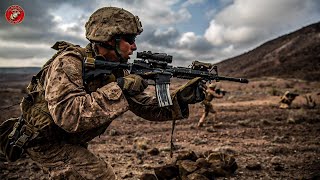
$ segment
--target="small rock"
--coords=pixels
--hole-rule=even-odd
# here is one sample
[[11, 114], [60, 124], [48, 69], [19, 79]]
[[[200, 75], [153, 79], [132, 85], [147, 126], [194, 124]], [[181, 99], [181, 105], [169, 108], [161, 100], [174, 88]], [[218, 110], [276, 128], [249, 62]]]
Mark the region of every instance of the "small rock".
[[218, 131], [213, 128], [209, 127], [205, 129], [207, 130], [206, 131], [211, 133], [216, 132]]
[[187, 176], [188, 180], [210, 180], [208, 178], [202, 175], [195, 173], [193, 173]]
[[36, 163], [32, 163], [30, 169], [33, 171], [40, 171], [41, 169]]
[[145, 173], [141, 175], [139, 179], [140, 180], [158, 180], [158, 178], [153, 174]]
[[160, 152], [158, 148], [152, 148], [152, 149], [148, 151], [148, 155], [149, 154], [153, 156], [155, 156], [159, 154]]
[[272, 164], [273, 165], [277, 165], [281, 164], [281, 158], [278, 156], [276, 156], [274, 157], [270, 160], [271, 165]]
[[172, 179], [177, 177], [178, 175], [179, 177], [179, 169], [177, 165], [173, 164], [169, 164], [164, 166], [154, 168], [154, 172], [155, 172], [157, 178], [160, 179]]
[[177, 160], [187, 160], [196, 161], [198, 158], [194, 151], [186, 151], [188, 152], [183, 152], [179, 154], [178, 153]]
[[223, 170], [228, 174], [233, 174], [236, 170], [238, 167], [237, 162], [236, 164], [235, 158], [231, 155], [224, 154], [224, 153], [217, 152], [215, 153], [211, 153], [206, 159], [210, 164], [211, 162], [211, 167], [216, 167]]
[[272, 125], [272, 122], [270, 120], [266, 119], [261, 119], [260, 122], [264, 125]]
[[214, 180], [217, 174], [215, 174], [215, 172], [216, 168], [201, 168], [197, 170], [193, 173], [196, 173], [200, 175], [204, 176], [209, 179], [212, 180]]
[[209, 142], [207, 141], [209, 140], [205, 139], [196, 138], [191, 142], [196, 145], [206, 144]]
[[149, 149], [148, 144], [149, 140], [147, 139], [142, 138], [140, 139], [135, 139], [134, 149], [135, 148], [145, 150]]
[[279, 164], [278, 164], [274, 166], [274, 170], [277, 171], [283, 171], [284, 169], [283, 165]]
[[136, 152], [137, 158], [142, 158], [144, 156], [145, 152], [142, 150], [137, 150]]
[[244, 126], [245, 126], [245, 127], [250, 125], [251, 121], [251, 119], [247, 119], [245, 120], [241, 120], [237, 122], [239, 125]]
[[169, 152], [171, 148], [167, 146], [168, 147], [165, 147], [159, 148], [159, 151], [162, 152]]
[[252, 163], [254, 164], [249, 164], [245, 167], [249, 170], [261, 170], [262, 168], [261, 164], [259, 163]]
[[180, 175], [187, 175], [193, 173], [198, 167], [196, 163], [196, 162], [189, 160], [182, 160], [176, 163], [180, 164], [179, 165], [179, 169]]
[[113, 129], [112, 128], [109, 132], [109, 135], [112, 136], [116, 136], [120, 134], [117, 130]]
[[196, 164], [198, 167], [202, 167], [206, 168], [210, 167], [211, 164], [210, 163], [205, 160], [207, 159], [201, 158], [200, 158], [196, 160]]
[[144, 161], [142, 159], [138, 159], [137, 162], [137, 164], [143, 164]]

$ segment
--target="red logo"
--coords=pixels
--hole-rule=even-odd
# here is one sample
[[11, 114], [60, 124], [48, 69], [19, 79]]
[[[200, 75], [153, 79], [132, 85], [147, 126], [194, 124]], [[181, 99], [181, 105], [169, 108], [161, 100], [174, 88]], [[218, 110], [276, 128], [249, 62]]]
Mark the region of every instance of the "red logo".
[[22, 22], [25, 16], [24, 10], [18, 5], [11, 5], [6, 11], [5, 16], [7, 21], [12, 24], [17, 24]]

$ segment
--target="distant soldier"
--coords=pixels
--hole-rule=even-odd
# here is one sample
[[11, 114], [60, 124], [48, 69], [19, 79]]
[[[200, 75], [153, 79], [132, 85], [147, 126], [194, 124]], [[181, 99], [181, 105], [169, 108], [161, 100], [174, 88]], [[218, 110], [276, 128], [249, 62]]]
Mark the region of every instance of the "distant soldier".
[[280, 104], [279, 108], [283, 109], [287, 109], [290, 108], [291, 105], [294, 99], [298, 96], [299, 96], [299, 94], [288, 92], [290, 91], [286, 91], [284, 95], [281, 97]]
[[203, 114], [200, 119], [198, 123], [198, 127], [202, 127], [205, 121], [205, 118], [208, 116], [209, 112], [214, 114], [215, 115], [216, 115], [216, 111], [214, 110], [212, 105], [211, 102], [214, 98], [222, 98], [225, 94], [227, 92], [222, 89], [216, 89], [216, 85], [212, 83], [211, 83], [206, 90], [205, 95], [205, 99], [200, 103], [204, 105], [204, 110]]
[[311, 95], [306, 95], [304, 96], [306, 100], [306, 107], [310, 109], [311, 109], [315, 108], [317, 104], [316, 103], [314, 99], [313, 99]]

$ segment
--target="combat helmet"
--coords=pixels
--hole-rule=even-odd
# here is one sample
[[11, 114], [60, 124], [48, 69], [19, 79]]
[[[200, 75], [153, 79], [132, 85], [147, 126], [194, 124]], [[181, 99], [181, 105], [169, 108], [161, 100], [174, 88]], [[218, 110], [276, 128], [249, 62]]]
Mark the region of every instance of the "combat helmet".
[[209, 88], [214, 89], [216, 88], [216, 84], [214, 84], [212, 83], [208, 85]]
[[138, 16], [134, 16], [133, 14], [128, 11], [121, 8], [113, 7], [103, 7], [94, 12], [90, 17], [88, 21], [85, 25], [86, 33], [86, 38], [91, 41], [101, 42], [105, 42], [110, 40], [116, 35], [124, 35], [128, 34], [137, 35], [143, 31], [141, 23]]
[[[134, 16], [133, 14], [128, 11], [121, 8], [113, 7], [103, 7], [94, 12], [90, 17], [88, 21], [85, 25], [86, 33], [86, 38], [92, 43], [97, 44], [107, 49], [114, 50], [121, 63], [126, 61], [122, 56], [120, 48], [120, 43], [121, 37], [125, 38], [129, 44], [133, 44], [135, 41], [135, 37], [143, 31], [141, 23], [138, 16]], [[115, 46], [105, 43], [106, 42], [113, 39], [115, 40]]]

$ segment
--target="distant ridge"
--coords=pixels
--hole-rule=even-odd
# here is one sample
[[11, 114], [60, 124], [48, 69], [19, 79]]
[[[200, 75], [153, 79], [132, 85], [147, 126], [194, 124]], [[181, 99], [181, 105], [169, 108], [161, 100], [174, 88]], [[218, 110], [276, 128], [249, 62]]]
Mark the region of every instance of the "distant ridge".
[[246, 53], [223, 61], [217, 64], [222, 75], [235, 76], [250, 78], [269, 76], [270, 77], [295, 78], [313, 81], [320, 81], [320, 22], [312, 24], [296, 31], [267, 42], [256, 48]]
[[0, 73], [3, 74], [35, 74], [42, 68], [38, 67], [0, 67]]

